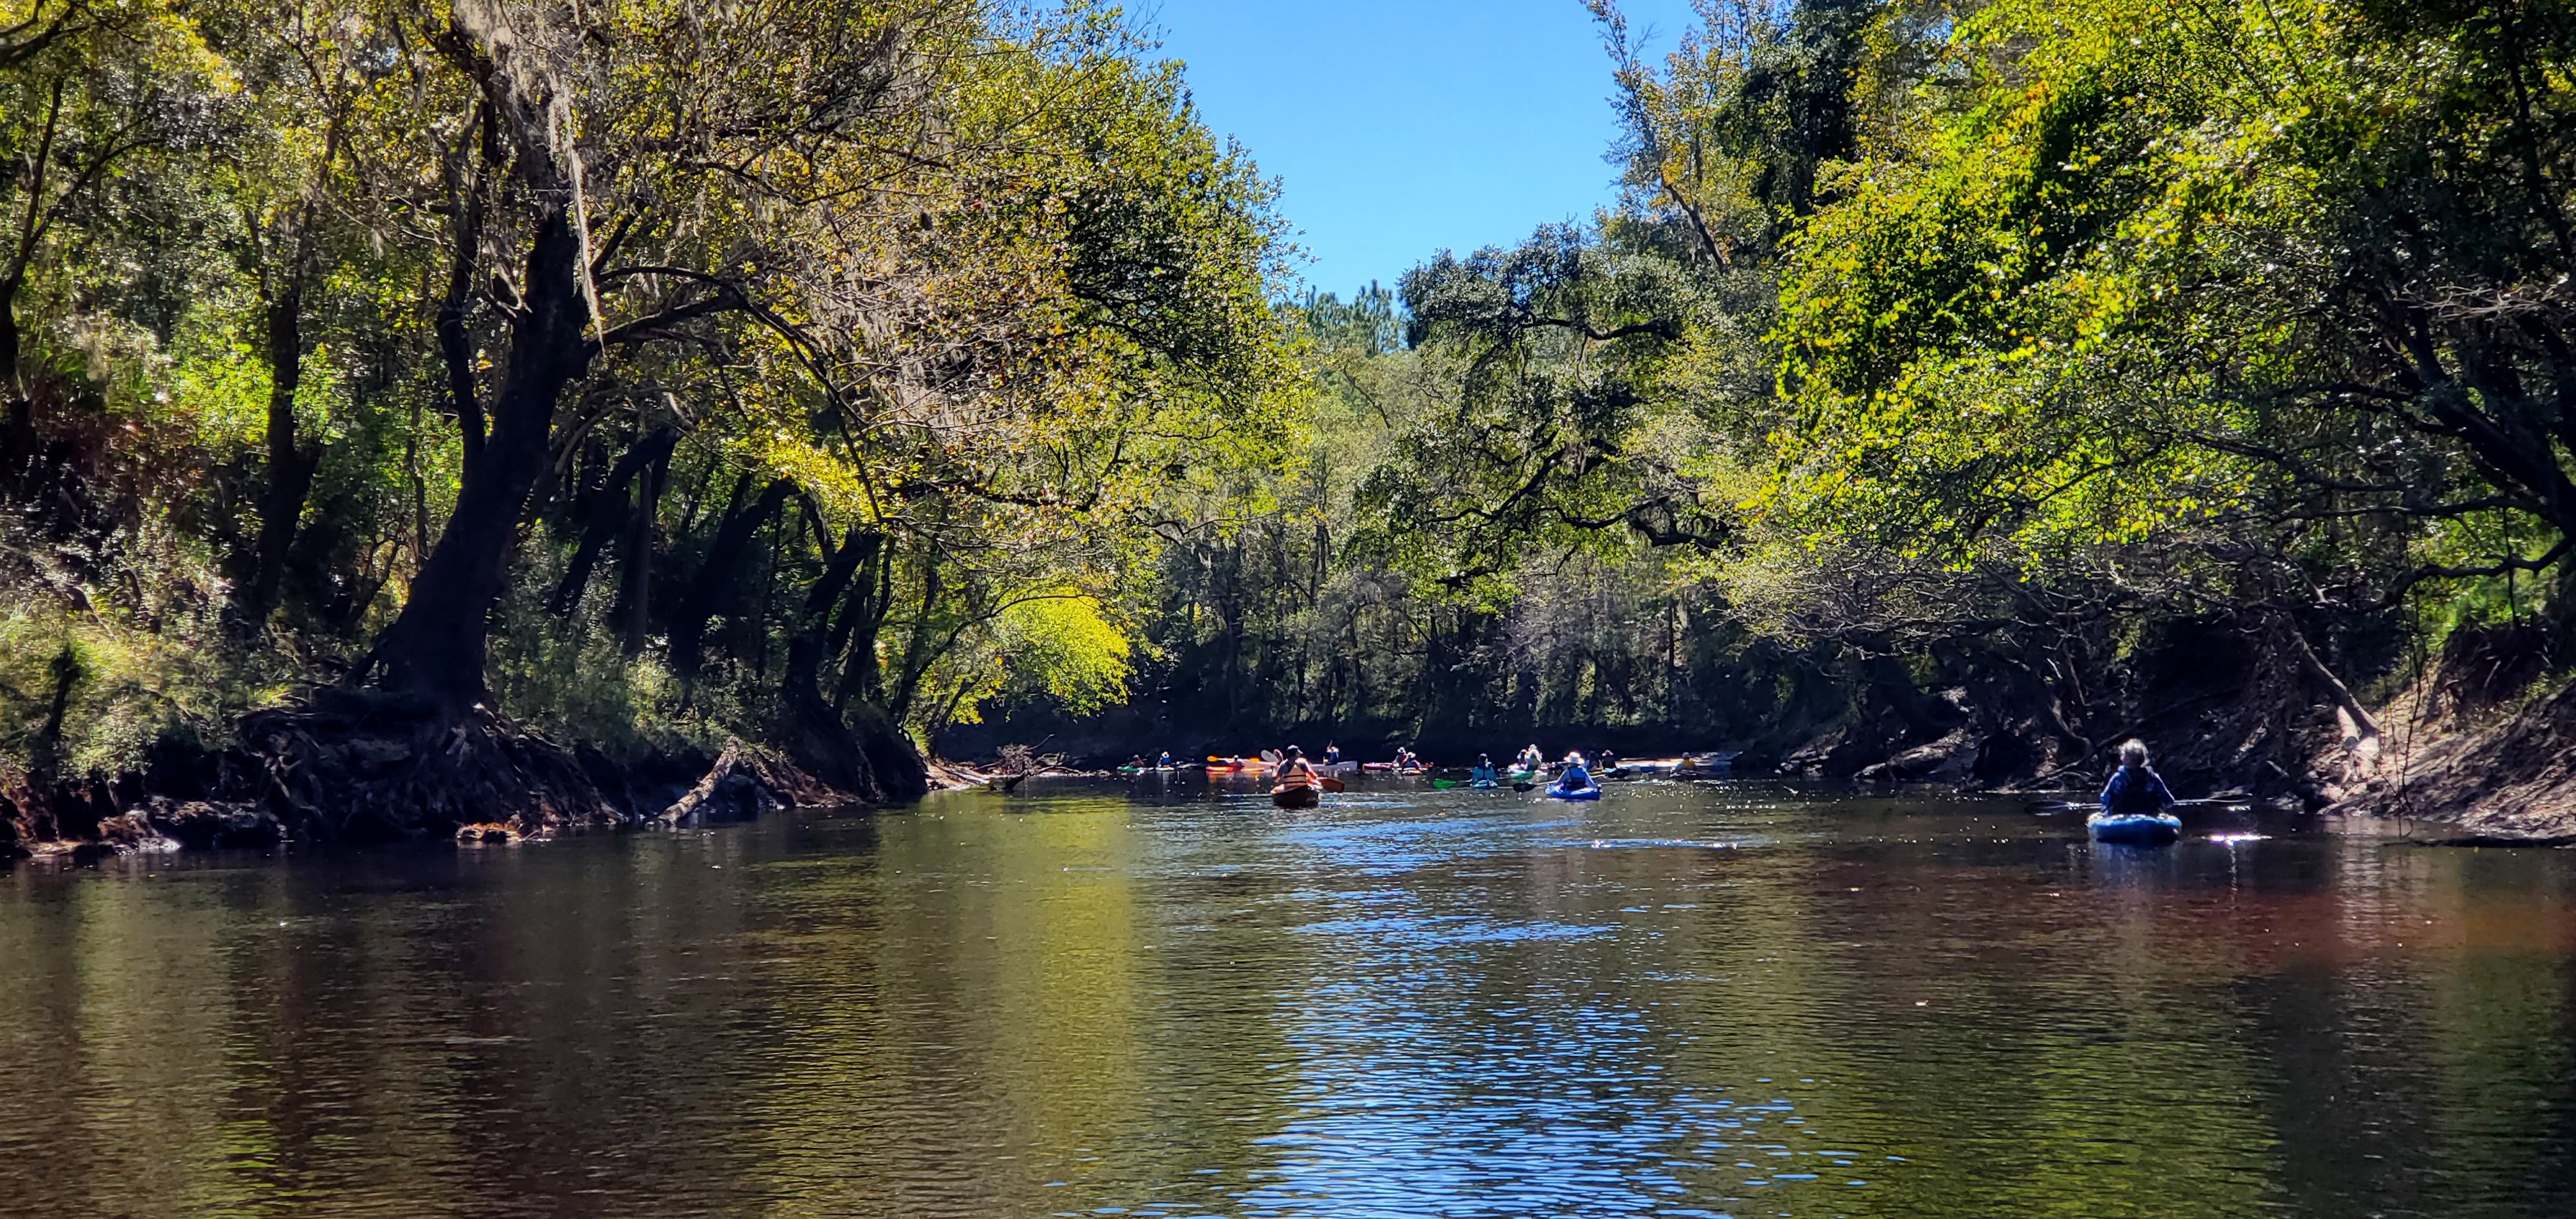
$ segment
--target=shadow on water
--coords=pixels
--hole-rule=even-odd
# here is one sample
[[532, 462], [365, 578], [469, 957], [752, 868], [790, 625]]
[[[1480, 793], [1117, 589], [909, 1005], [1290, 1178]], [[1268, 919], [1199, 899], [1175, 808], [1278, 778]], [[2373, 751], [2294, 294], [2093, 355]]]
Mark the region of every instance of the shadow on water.
[[2576, 1186], [2576, 855], [2461, 850], [2217, 818], [2161, 851], [2092, 846], [2077, 821], [1960, 800], [1828, 799], [1777, 786], [1620, 785], [1597, 806], [1378, 780], [1309, 813], [1276, 810], [1256, 785], [1157, 778], [939, 798], [915, 813], [486, 849], [134, 861], [93, 873], [17, 870], [0, 891], [0, 1215], [2024, 1215], [2560, 1216]]

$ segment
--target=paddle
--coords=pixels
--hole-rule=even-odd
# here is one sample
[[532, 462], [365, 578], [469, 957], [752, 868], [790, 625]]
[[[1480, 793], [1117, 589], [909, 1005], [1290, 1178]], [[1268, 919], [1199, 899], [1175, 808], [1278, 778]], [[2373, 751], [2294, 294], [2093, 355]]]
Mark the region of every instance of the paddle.
[[[2250, 812], [2253, 806], [2248, 802], [2202, 798], [2177, 801], [2170, 807], [2175, 810], [2188, 809], [2203, 810], [2214, 809], [2233, 812]], [[2029, 811], [2035, 815], [2052, 815], [2076, 812], [2092, 812], [2100, 809], [2098, 801], [2074, 802], [2039, 802], [2031, 805]]]
[[1328, 776], [1319, 778], [1319, 785], [1324, 792], [1331, 793], [1342, 793], [1346, 791], [1346, 786], [1342, 780]]
[[1512, 786], [1514, 791], [1524, 793], [1535, 790], [1537, 785], [1533, 782], [1526, 780], [1514, 780]]

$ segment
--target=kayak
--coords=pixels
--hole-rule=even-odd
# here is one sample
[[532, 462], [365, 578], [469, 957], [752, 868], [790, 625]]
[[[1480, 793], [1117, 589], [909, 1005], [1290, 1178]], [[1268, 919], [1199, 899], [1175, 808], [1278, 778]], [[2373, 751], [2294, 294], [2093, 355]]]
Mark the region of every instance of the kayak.
[[1317, 807], [1320, 803], [1320, 791], [1314, 786], [1300, 783], [1276, 787], [1272, 793], [1274, 805], [1281, 808], [1296, 809]]
[[1549, 786], [1545, 794], [1552, 798], [1571, 801], [1596, 801], [1602, 798], [1602, 790], [1597, 786], [1569, 789], [1558, 786]]
[[1497, 781], [1490, 779], [1470, 780], [1469, 786], [1474, 789], [1484, 790], [1497, 788]]
[[2179, 818], [2170, 814], [2113, 814], [2098, 811], [2088, 818], [2087, 825], [2091, 836], [2097, 841], [2121, 845], [2156, 846], [2172, 843], [2180, 837], [2182, 823]]

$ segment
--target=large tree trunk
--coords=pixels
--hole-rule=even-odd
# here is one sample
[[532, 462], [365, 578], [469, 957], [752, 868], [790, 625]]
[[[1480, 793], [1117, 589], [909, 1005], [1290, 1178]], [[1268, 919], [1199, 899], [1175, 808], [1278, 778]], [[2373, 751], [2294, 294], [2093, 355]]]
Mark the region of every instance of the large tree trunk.
[[742, 557], [755, 533], [784, 505], [795, 487], [781, 479], [770, 483], [756, 501], [729, 514], [721, 524], [702, 564], [678, 607], [669, 632], [669, 653], [673, 672], [685, 684], [695, 680], [702, 661], [705, 628], [710, 619], [730, 608], [736, 595], [736, 581]]
[[302, 286], [290, 283], [266, 309], [268, 355], [272, 382], [267, 414], [267, 484], [259, 505], [260, 522], [253, 577], [236, 601], [238, 625], [243, 632], [256, 634], [276, 607], [303, 509], [320, 460], [299, 443], [293, 402], [300, 386], [303, 352], [301, 340]]
[[18, 276], [0, 278], [0, 397], [5, 397], [9, 410], [9, 422], [14, 427], [20, 419], [27, 399], [20, 368], [22, 338], [14, 307], [23, 283]]
[[27, 453], [35, 447], [31, 403], [20, 374], [21, 336], [14, 305], [20, 285], [15, 277], [0, 281], [0, 405], [5, 405], [5, 415], [0, 415], [0, 491], [14, 496], [19, 491], [20, 469]]
[[[847, 638], [847, 621], [835, 631], [832, 614], [859, 572], [881, 556], [885, 539], [878, 533], [854, 530], [838, 548], [806, 598], [799, 627], [789, 646], [780, 717], [781, 735], [792, 759], [802, 768], [837, 789], [869, 802], [909, 802], [928, 794], [927, 768], [911, 741], [873, 701], [864, 701], [848, 716], [822, 693], [823, 669], [837, 639]], [[868, 598], [873, 592], [862, 582], [854, 597]]]
[[540, 218], [527, 259], [521, 308], [511, 322], [507, 367], [491, 403], [489, 432], [484, 435], [479, 412], [465, 411], [466, 456], [460, 493], [446, 527], [416, 577], [403, 610], [378, 643], [376, 656], [385, 690], [428, 699], [444, 712], [456, 715], [488, 701], [486, 674], [488, 615], [505, 590], [520, 522], [529, 494], [547, 468], [556, 405], [565, 388], [585, 374], [593, 353], [584, 336], [589, 314], [578, 283], [580, 244], [568, 216], [559, 207]]
[[622, 550], [620, 589], [613, 610], [623, 654], [631, 657], [643, 653], [650, 623], [652, 561], [656, 549], [657, 507], [667, 482], [670, 454], [667, 446], [647, 467], [637, 482], [632, 512]]
[[679, 437], [676, 430], [664, 425], [633, 446], [614, 465], [605, 482], [592, 493], [583, 515], [583, 531], [575, 556], [549, 601], [549, 608], [559, 616], [568, 616], [578, 608], [601, 553], [631, 524], [629, 484], [642, 472], [649, 472], [648, 488], [632, 510], [649, 512], [658, 501], [661, 481]]

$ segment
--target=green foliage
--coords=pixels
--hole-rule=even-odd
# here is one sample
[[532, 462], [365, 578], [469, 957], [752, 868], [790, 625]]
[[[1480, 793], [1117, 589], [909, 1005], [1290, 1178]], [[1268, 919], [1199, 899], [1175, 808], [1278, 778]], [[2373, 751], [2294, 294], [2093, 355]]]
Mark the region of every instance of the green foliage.
[[219, 743], [226, 739], [229, 711], [279, 696], [279, 667], [229, 652], [212, 614], [171, 605], [149, 618], [53, 611], [21, 601], [0, 611], [0, 782], [25, 781], [31, 765], [44, 765], [59, 775], [120, 774], [139, 768], [153, 744], [166, 737], [194, 743]]
[[1041, 697], [1066, 715], [1089, 716], [1126, 701], [1135, 647], [1128, 629], [1110, 620], [1097, 600], [1081, 594], [1057, 593], [1020, 598], [999, 614], [977, 648], [961, 649], [952, 668], [957, 685], [944, 693], [935, 688], [927, 693], [949, 707], [946, 723], [980, 723], [987, 702], [1024, 707]]
[[[1620, 205], [1510, 247], [1433, 256], [1392, 290], [1278, 301], [1284, 247], [1270, 184], [1192, 110], [1182, 77], [1114, 9], [800, 1], [743, 9], [566, 5], [48, 4], [1, 2], [0, 163], [7, 414], [0, 431], [0, 613], [10, 617], [6, 756], [78, 768], [129, 766], [154, 733], [218, 734], [227, 714], [384, 657], [388, 627], [443, 590], [421, 573], [466, 524], [499, 541], [500, 592], [446, 620], [491, 629], [487, 688], [519, 722], [625, 747], [765, 734], [830, 745], [856, 724], [914, 732], [1042, 707], [1090, 715], [1143, 688], [1218, 719], [1415, 725], [1684, 720], [1766, 731], [1878, 700], [1921, 728], [1916, 686], [1984, 681], [2082, 704], [2088, 666], [2130, 654], [2152, 620], [2232, 621], [2283, 656], [2366, 636], [2409, 589], [2446, 588], [2433, 628], [2568, 611], [2555, 577], [2576, 526], [2576, 343], [2564, 326], [2576, 160], [2576, 10], [2311, 1], [2209, 7], [2151, 0], [1711, 5], [1669, 58], [1642, 62], [1610, 0], [1597, 3], [1626, 120]], [[77, 662], [60, 733], [37, 750], [55, 656]], [[542, 283], [534, 251], [569, 227], [578, 266]], [[517, 483], [488, 453], [533, 436]], [[530, 317], [570, 318], [547, 350]]]
[[1438, 406], [1405, 417], [1390, 454], [1359, 491], [1372, 526], [1359, 541], [1362, 552], [1492, 607], [1509, 595], [1498, 581], [1525, 549], [1620, 545], [1618, 528], [1658, 544], [1711, 543], [1727, 529], [1723, 505], [1706, 504], [1687, 472], [1701, 447], [1688, 433], [1655, 426], [1679, 408], [1662, 394], [1664, 374], [1703, 295], [1683, 268], [1651, 252], [1627, 250], [1578, 229], [1545, 228], [1517, 250], [1485, 250], [1463, 259], [1443, 255], [1406, 276], [1409, 338], [1442, 379]]
[[[1702, 722], [1789, 722], [1833, 703], [1930, 732], [1920, 687], [1950, 685], [2007, 701], [1988, 712], [2088, 757], [2078, 720], [2155, 697], [2156, 641], [2211, 630], [2251, 640], [2249, 691], [2316, 687], [2314, 654], [2367, 673], [2391, 660], [2390, 601], [2420, 587], [2473, 618], [2566, 603], [2544, 579], [2570, 536], [2563, 312], [2549, 285], [2576, 271], [2557, 229], [2576, 140], [2561, 130], [2569, 17], [2554, 10], [2273, 4], [2207, 8], [2149, 0], [2018, 0], [1971, 7], [1870, 3], [1714, 6], [1660, 65], [1640, 60], [1614, 4], [1598, 3], [1627, 120], [1625, 198], [1589, 227], [1544, 230], [1519, 248], [1435, 257], [1406, 278], [1401, 309], [1379, 296], [1306, 302], [1317, 433], [1288, 471], [1244, 493], [1260, 514], [1180, 552], [1165, 572], [1170, 696], [1242, 715], [1425, 724], [1629, 716], [1663, 683]], [[1660, 648], [1635, 638], [1656, 613], [1676, 620]], [[2266, 722], [2243, 739], [2275, 743], [2299, 729]]]
[[[2526, 118], [2517, 97], [2566, 87], [2515, 65], [2551, 49], [2569, 27], [2560, 15], [2307, 4], [2225, 7], [2051, 2], [1992, 4], [1961, 25], [1946, 71], [1918, 92], [1923, 136], [1835, 170], [1845, 195], [1797, 236], [1779, 331], [1798, 422], [1782, 431], [1782, 469], [1762, 503], [1815, 529], [1849, 528], [1900, 550], [1967, 561], [2017, 551], [2042, 561], [2079, 548], [2258, 521], [2364, 521], [2381, 545], [2440, 569], [2463, 561], [2434, 521], [2507, 511], [2554, 519], [2560, 463], [2530, 460], [2552, 447], [2554, 326], [2499, 322], [2568, 269], [2548, 218], [2562, 209], [2555, 159], [2569, 150], [2547, 98]], [[2532, 562], [2511, 548], [2483, 551], [2485, 562]]]
[[1192, 111], [1179, 73], [1112, 8], [798, 3], [710, 13], [664, 5], [332, 6], [265, 0], [183, 6], [44, 2], [1, 7], [0, 213], [31, 234], [0, 271], [9, 317], [8, 419], [0, 422], [0, 613], [12, 615], [6, 755], [23, 771], [50, 658], [69, 640], [82, 662], [51, 769], [127, 768], [152, 733], [180, 729], [218, 739], [231, 713], [343, 675], [423, 591], [412, 582], [491, 479], [476, 472], [509, 380], [532, 357], [521, 322], [540, 288], [525, 256], [576, 140], [581, 311], [599, 347], [560, 397], [536, 486], [501, 519], [522, 521], [491, 622], [487, 686], [518, 723], [623, 749], [787, 732], [800, 714], [925, 728], [996, 698], [1095, 708], [1124, 697], [1138, 630], [1130, 608], [1155, 564], [1167, 507], [1275, 465], [1302, 394], [1271, 290], [1283, 248], [1267, 182]]

